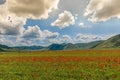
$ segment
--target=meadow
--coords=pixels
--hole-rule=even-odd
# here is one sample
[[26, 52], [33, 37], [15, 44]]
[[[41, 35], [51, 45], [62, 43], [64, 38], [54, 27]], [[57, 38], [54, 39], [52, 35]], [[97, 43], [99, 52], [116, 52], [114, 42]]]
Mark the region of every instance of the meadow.
[[1, 52], [0, 55], [0, 80], [120, 80], [120, 50], [77, 50], [73, 51], [28, 51], [10, 52]]

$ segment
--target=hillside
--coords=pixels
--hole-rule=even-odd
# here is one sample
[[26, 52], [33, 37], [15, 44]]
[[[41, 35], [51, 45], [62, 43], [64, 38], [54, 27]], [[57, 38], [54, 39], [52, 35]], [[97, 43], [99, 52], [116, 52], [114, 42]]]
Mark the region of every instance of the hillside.
[[74, 44], [70, 43], [56, 44], [51, 44], [51, 45], [46, 47], [40, 46], [21, 46], [13, 47], [9, 47], [5, 45], [1, 45], [0, 43], [0, 51], [9, 51], [24, 50], [73, 50], [88, 49], [115, 49], [120, 48], [120, 34], [118, 35], [117, 35], [108, 39], [109, 40], [101, 41], [95, 41], [87, 43], [78, 43]]
[[70, 43], [69, 43], [64, 46], [64, 50], [75, 50], [80, 49], [78, 45]]
[[19, 46], [13, 47], [9, 47], [5, 45], [0, 45], [0, 51], [14, 51], [23, 50], [27, 51], [32, 50], [73, 50], [86, 49], [90, 49], [95, 47], [104, 41], [93, 41], [95, 42], [85, 43], [80, 43], [74, 44], [70, 43], [64, 44], [66, 43], [60, 44], [51, 44], [51, 45], [46, 47], [40, 46]]
[[63, 50], [65, 45], [66, 44], [53, 44], [49, 46], [48, 45], [48, 50]]
[[112, 48], [120, 48], [120, 34], [118, 35], [117, 35], [108, 39], [109, 40], [106, 40], [101, 44], [95, 47], [96, 48], [100, 49], [103, 48], [101, 49]]
[[73, 50], [86, 49], [91, 49], [97, 46], [102, 43], [104, 42], [102, 41], [93, 41], [95, 42], [86, 43], [82, 43], [72, 44], [73, 43], [64, 44], [66, 43], [62, 44], [53, 44], [47, 47], [48, 49], [46, 50]]
[[11, 48], [5, 45], [0, 44], [0, 51], [7, 51], [11, 49]]
[[21, 50], [40, 50], [44, 48], [45, 47], [39, 46], [18, 46], [13, 48], [16, 48], [14, 49]]
[[95, 41], [87, 43], [77, 43], [76, 45], [81, 49], [92, 49], [99, 45], [103, 43], [105, 41], [100, 40], [102, 41]]

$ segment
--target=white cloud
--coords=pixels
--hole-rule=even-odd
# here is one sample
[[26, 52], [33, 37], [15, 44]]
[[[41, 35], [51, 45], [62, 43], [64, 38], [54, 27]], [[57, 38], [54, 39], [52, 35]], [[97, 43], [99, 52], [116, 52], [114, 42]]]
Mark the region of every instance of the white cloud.
[[84, 24], [85, 23], [81, 22], [80, 21], [79, 26], [84, 26]]
[[112, 36], [114, 35], [102, 35], [88, 34], [83, 34], [79, 33], [79, 35], [78, 33], [74, 39], [75, 42], [82, 43], [90, 42], [94, 41], [105, 40], [111, 37]]
[[40, 46], [41, 44], [38, 43], [42, 41], [36, 38], [30, 39], [21, 38], [17, 38], [13, 45], [16, 46], [31, 46], [36, 45]]
[[6, 36], [0, 35], [0, 43], [4, 45], [14, 46], [12, 45], [14, 45], [14, 42], [8, 38], [4, 37]]
[[57, 6], [59, 2], [59, 0], [33, 0], [35, 1], [31, 0], [11, 0], [13, 1], [9, 0], [0, 0], [0, 4], [4, 4], [2, 5], [0, 5], [0, 20], [1, 18], [0, 23], [0, 34], [3, 35], [18, 35], [23, 33], [24, 29], [24, 25], [26, 24], [26, 20], [27, 18], [40, 19], [44, 19], [48, 18], [49, 15], [48, 14], [54, 10], [52, 9], [57, 9]]
[[47, 39], [47, 40], [50, 46], [50, 44], [52, 44], [56, 43], [57, 44], [68, 43], [72, 43], [72, 41], [73, 41], [69, 35], [64, 35], [61, 37], [59, 37]]
[[78, 43], [78, 41], [81, 42], [89, 42], [98, 40], [102, 40], [102, 37], [100, 36], [89, 34], [82, 34], [80, 33], [76, 35], [75, 39]]
[[[48, 41], [49, 45], [52, 44], [60, 44], [60, 43], [59, 39], [49, 39]], [[48, 46], [48, 45], [47, 44], [47, 46]]]
[[23, 33], [24, 29], [23, 25], [22, 27], [21, 24], [10, 26], [12, 25], [8, 25], [0, 23], [0, 34], [3, 35], [19, 35]]
[[41, 40], [43, 40], [47, 38], [48, 39], [53, 39], [58, 37], [59, 35], [59, 33], [57, 32], [51, 32], [47, 30], [44, 30], [42, 31], [39, 26], [35, 25], [37, 26], [30, 26], [26, 29], [21, 37], [21, 38], [32, 39], [37, 38]]
[[42, 45], [46, 45], [47, 46], [51, 44], [52, 43], [57, 41], [58, 43], [57, 38], [59, 37], [59, 33], [57, 32], [52, 32], [48, 30], [41, 30], [39, 26], [35, 25], [37, 26], [29, 26], [25, 31], [24, 29], [24, 33], [20, 36], [17, 37], [16, 41], [16, 45], [28, 46], [31, 45], [39, 45], [37, 46]]
[[57, 6], [59, 2], [59, 0], [7, 0], [6, 5], [8, 9], [9, 12], [15, 14], [17, 16], [26, 18], [30, 18], [37, 19], [35, 18], [40, 19], [44, 19], [48, 18], [49, 13], [53, 11], [55, 9], [57, 9]]
[[120, 6], [120, 0], [91, 0], [88, 6], [87, 7], [86, 11], [84, 15], [87, 16], [89, 16], [89, 20], [94, 22], [105, 21], [114, 17], [119, 18], [120, 18], [120, 8], [119, 10]]
[[68, 35], [63, 35], [61, 39], [60, 39], [62, 43], [71, 43], [72, 42], [72, 38]]
[[56, 32], [53, 33], [47, 30], [44, 30], [43, 32], [43, 36], [47, 38], [48, 39], [54, 39], [58, 37], [60, 35], [58, 34], [60, 33]]
[[79, 19], [78, 18], [78, 14], [75, 14], [75, 20]]
[[92, 26], [88, 25], [86, 25], [82, 22], [81, 22], [77, 25], [81, 28], [92, 28]]
[[32, 26], [34, 27], [28, 26], [27, 30], [25, 30], [24, 34], [21, 36], [24, 38], [40, 38], [42, 36], [42, 32], [38, 26]]
[[65, 43], [74, 43], [72, 44], [79, 43], [86, 43], [94, 41], [105, 40], [115, 35], [116, 34], [112, 35], [114, 34], [110, 35], [102, 35], [88, 34], [84, 34], [80, 33], [78, 34], [74, 37], [72, 37], [68, 35], [63, 35], [62, 37], [51, 39], [49, 40], [49, 44], [56, 43], [60, 44]]
[[24, 18], [18, 17], [13, 14], [9, 13], [9, 10], [8, 12], [7, 7], [5, 3], [4, 5], [0, 6], [0, 20], [1, 18], [0, 23], [0, 35], [18, 35], [22, 34], [24, 30], [24, 26], [26, 23], [26, 19]]
[[64, 43], [74, 43], [72, 44], [79, 43], [86, 43], [94, 41], [105, 40], [115, 35], [115, 34], [110, 35], [112, 34], [106, 35], [102, 35], [88, 34], [84, 34], [80, 33], [78, 34], [74, 37], [72, 37], [68, 35], [64, 35], [61, 37], [49, 40], [49, 42], [50, 44], [55, 43], [61, 44]]
[[62, 12], [64, 13], [59, 14], [59, 16], [57, 20], [50, 25], [55, 26], [57, 26], [61, 29], [65, 28], [71, 25], [74, 25], [75, 23], [75, 19], [71, 12], [67, 11]]
[[[98, 40], [105, 40], [113, 36], [115, 36], [115, 34], [103, 35], [88, 34], [84, 34], [80, 33], [78, 34], [74, 37], [72, 37], [68, 35], [64, 35], [61, 37], [58, 36], [56, 37], [49, 38], [47, 37], [49, 32], [51, 33], [51, 37], [54, 33], [55, 36], [55, 33], [49, 31], [47, 32], [46, 31], [48, 30], [45, 31], [45, 32], [41, 30], [43, 34], [44, 33], [44, 34], [46, 33], [46, 34], [44, 37], [44, 39], [40, 39], [43, 37], [35, 38], [30, 37], [32, 38], [29, 37], [29, 39], [24, 37], [25, 38], [23, 38], [19, 36], [15, 37], [16, 36], [6, 36], [0, 35], [0, 43], [5, 44], [3, 45], [16, 46], [29, 46], [36, 45], [41, 46], [39, 45], [43, 46], [41, 45], [46, 46], [47, 46], [54, 43], [62, 44], [63, 43], [75, 43], [73, 44], [78, 43], [85, 43]], [[59, 33], [56, 33], [56, 35], [59, 35]], [[34, 26], [32, 27], [37, 28], [37, 25], [36, 27]]]
[[1, 20], [0, 21], [0, 35], [18, 35], [22, 34], [24, 30], [24, 26], [26, 23], [26, 19], [21, 18], [14, 16], [10, 16], [12, 17], [5, 15], [7, 16], [3, 15], [0, 15]]

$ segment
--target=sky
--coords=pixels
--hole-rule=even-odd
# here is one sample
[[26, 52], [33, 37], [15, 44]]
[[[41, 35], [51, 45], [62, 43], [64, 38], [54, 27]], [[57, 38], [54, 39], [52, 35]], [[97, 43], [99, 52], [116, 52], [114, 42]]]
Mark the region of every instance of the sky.
[[85, 43], [93, 41], [104, 40], [105, 40], [115, 35], [120, 34], [120, 0], [0, 0], [0, 44], [2, 44], [10, 46], [31, 46], [35, 45], [40, 46], [47, 46], [54, 43], [62, 44], [63, 43], [74, 43], [72, 44], [79, 43]]

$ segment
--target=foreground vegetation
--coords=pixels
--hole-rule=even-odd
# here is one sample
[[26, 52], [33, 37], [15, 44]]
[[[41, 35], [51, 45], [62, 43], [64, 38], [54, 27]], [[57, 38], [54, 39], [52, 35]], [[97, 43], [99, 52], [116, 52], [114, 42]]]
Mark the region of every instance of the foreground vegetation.
[[80, 50], [76, 51], [38, 51], [30, 52], [32, 51], [22, 52], [5, 52], [0, 54], [0, 80], [120, 80], [120, 50]]

